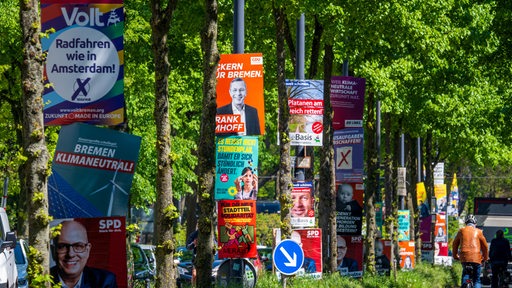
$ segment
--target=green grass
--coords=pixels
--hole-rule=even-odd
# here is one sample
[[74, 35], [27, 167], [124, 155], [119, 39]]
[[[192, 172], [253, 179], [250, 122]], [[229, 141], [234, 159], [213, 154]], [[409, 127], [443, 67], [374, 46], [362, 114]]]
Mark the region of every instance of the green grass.
[[[372, 276], [366, 273], [362, 279], [354, 279], [346, 277], [342, 277], [337, 273], [330, 275], [324, 274], [322, 279], [315, 279], [295, 277], [288, 279], [286, 287], [292, 287], [305, 288], [309, 287], [322, 288], [328, 288], [332, 287], [341, 288], [418, 288], [437, 288], [460, 287], [461, 268], [458, 262], [451, 267], [434, 266], [430, 264], [417, 264], [415, 269], [411, 271], [397, 271], [396, 280], [394, 276]], [[276, 276], [270, 273], [265, 273], [258, 278], [256, 288], [274, 288], [283, 287], [283, 284], [278, 281]]]

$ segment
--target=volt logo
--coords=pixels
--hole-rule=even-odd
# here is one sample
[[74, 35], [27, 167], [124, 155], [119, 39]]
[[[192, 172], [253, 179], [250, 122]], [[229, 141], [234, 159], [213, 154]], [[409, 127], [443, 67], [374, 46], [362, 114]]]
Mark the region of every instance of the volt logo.
[[90, 8], [88, 13], [85, 11], [80, 11], [80, 9], [75, 6], [71, 12], [71, 15], [69, 15], [67, 10], [65, 7], [61, 7], [62, 14], [64, 18], [65, 22], [67, 26], [71, 26], [75, 24], [79, 26], [97, 26], [102, 27], [106, 25], [99, 18], [104, 14], [100, 12], [99, 8]]
[[77, 88], [71, 98], [73, 100], [75, 100], [77, 96], [81, 93], [84, 95], [82, 96], [87, 96], [88, 92], [88, 89], [86, 89], [86, 85], [87, 85], [91, 78], [86, 78], [82, 83], [82, 80], [78, 78], [77, 78], [76, 82], [77, 86]]

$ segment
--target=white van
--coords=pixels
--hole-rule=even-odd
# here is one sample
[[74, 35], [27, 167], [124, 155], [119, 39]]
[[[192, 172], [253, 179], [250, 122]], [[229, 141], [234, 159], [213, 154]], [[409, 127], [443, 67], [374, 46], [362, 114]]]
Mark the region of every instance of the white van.
[[4, 208], [0, 207], [0, 274], [0, 287], [17, 287], [18, 274], [15, 259], [14, 249], [16, 245], [16, 237], [14, 232], [11, 232], [8, 219], [6, 212]]

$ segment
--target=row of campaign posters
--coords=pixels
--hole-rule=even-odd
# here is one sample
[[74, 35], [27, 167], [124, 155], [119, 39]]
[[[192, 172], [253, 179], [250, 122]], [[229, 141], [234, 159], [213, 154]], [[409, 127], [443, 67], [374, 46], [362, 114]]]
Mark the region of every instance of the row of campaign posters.
[[55, 282], [65, 284], [70, 287], [128, 287], [126, 237], [126, 222], [129, 194], [138, 160], [141, 138], [133, 135], [95, 126], [115, 126], [125, 122], [124, 79], [124, 6], [122, 0], [104, 0], [100, 1], [78, 0], [67, 1], [53, 0], [41, 0], [41, 31], [54, 31], [41, 39], [43, 51], [47, 54], [44, 70], [43, 112], [45, 126], [62, 126], [52, 161], [52, 173], [48, 180], [49, 213], [54, 219], [49, 226], [59, 232], [51, 241], [50, 271]]

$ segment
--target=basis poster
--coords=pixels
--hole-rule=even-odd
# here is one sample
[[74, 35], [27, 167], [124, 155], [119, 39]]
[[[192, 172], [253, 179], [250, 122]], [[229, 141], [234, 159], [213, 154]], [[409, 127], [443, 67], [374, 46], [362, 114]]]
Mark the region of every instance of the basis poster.
[[218, 244], [220, 248], [218, 255], [219, 259], [232, 258], [257, 258], [256, 225], [256, 201], [252, 200], [222, 200], [218, 202]]
[[295, 146], [322, 146], [323, 132], [323, 116], [324, 106], [323, 93], [324, 87], [323, 80], [286, 80], [286, 85], [288, 97], [288, 103], [290, 110], [290, 122], [289, 127], [290, 145]]
[[293, 205], [291, 212], [291, 217], [290, 222], [292, 227], [314, 227], [315, 225], [314, 195], [313, 182], [293, 182], [293, 188], [291, 194]]

